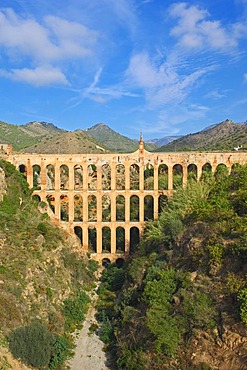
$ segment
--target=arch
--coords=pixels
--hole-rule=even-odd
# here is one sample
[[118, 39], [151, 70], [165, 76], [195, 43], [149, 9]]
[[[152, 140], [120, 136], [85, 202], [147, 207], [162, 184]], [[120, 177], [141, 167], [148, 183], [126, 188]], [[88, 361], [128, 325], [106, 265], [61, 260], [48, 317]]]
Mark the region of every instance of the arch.
[[148, 195], [144, 197], [144, 221], [153, 220], [154, 218], [154, 199], [152, 195]]
[[175, 164], [173, 167], [173, 189], [177, 189], [178, 187], [182, 186], [183, 180], [183, 169], [181, 164]]
[[125, 229], [122, 227], [117, 227], [116, 230], [116, 252], [119, 253], [123, 253], [125, 250]]
[[33, 172], [33, 185], [32, 185], [34, 189], [39, 190], [41, 189], [41, 180], [40, 176], [41, 172], [41, 167], [39, 165], [35, 164], [32, 168]]
[[102, 253], [110, 253], [111, 251], [111, 229], [109, 227], [105, 226], [102, 229]]
[[158, 199], [158, 213], [160, 214], [162, 211], [164, 207], [168, 202], [168, 197], [165, 195], [160, 195]]
[[60, 220], [68, 222], [69, 220], [69, 203], [68, 196], [66, 195], [61, 195], [60, 198]]
[[139, 190], [139, 166], [136, 164], [132, 164], [130, 167], [130, 190]]
[[76, 194], [74, 197], [74, 222], [83, 221], [83, 199], [81, 195], [80, 194]]
[[125, 166], [122, 164], [118, 164], [116, 167], [116, 190], [125, 190]]
[[130, 232], [130, 254], [133, 254], [135, 252], [137, 244], [138, 245], [140, 241], [140, 236], [139, 229], [136, 227], [131, 227]]
[[122, 195], [118, 195], [116, 198], [116, 221], [125, 221], [125, 197]]
[[24, 164], [20, 164], [19, 167], [19, 172], [23, 175], [26, 180], [27, 178], [27, 169], [25, 165]]
[[117, 258], [115, 264], [116, 262], [116, 267], [121, 268], [124, 264], [125, 260], [122, 258]]
[[64, 164], [60, 166], [60, 190], [68, 190], [69, 188], [69, 169], [67, 165]]
[[74, 189], [77, 190], [82, 190], [83, 188], [83, 169], [82, 165], [75, 165], [74, 168]]
[[149, 163], [145, 165], [144, 170], [144, 190], [153, 190], [154, 188], [154, 168], [152, 164]]
[[130, 221], [139, 221], [139, 197], [136, 195], [132, 195], [130, 198]]
[[46, 190], [54, 190], [55, 188], [55, 169], [53, 165], [50, 164], [46, 166]]
[[215, 178], [217, 181], [222, 180], [228, 176], [229, 174], [229, 170], [227, 166], [225, 164], [221, 163], [217, 165], [216, 170], [214, 174]]
[[95, 195], [89, 195], [88, 198], [88, 221], [97, 221], [97, 199]]
[[102, 261], [102, 266], [106, 268], [107, 267], [111, 264], [111, 262], [109, 258], [103, 258]]
[[212, 168], [211, 164], [207, 162], [208, 163], [205, 163], [202, 167], [202, 172], [201, 179], [205, 181], [211, 178], [212, 178]]
[[92, 164], [90, 164], [87, 169], [88, 175], [88, 190], [96, 190], [97, 188], [97, 169], [96, 165]]
[[187, 166], [188, 176], [188, 181], [193, 180], [191, 181], [196, 180], [197, 180], [197, 166], [194, 164], [190, 164]]
[[98, 252], [97, 251], [97, 231], [95, 227], [91, 227], [93, 228], [88, 228], [88, 248], [89, 252], [94, 253]]
[[83, 231], [81, 227], [79, 226], [75, 226], [74, 229], [75, 236], [76, 234], [79, 239], [82, 245], [83, 239]]
[[109, 164], [104, 164], [102, 167], [102, 189], [105, 190], [111, 190], [111, 169]]
[[51, 195], [47, 195], [46, 198], [47, 201], [52, 212], [55, 214], [55, 198], [54, 196], [50, 194]]
[[36, 201], [37, 202], [41, 202], [41, 199], [39, 195], [35, 194], [32, 196], [32, 200]]
[[168, 190], [168, 166], [165, 164], [160, 164], [158, 170], [158, 189], [161, 190]]
[[102, 198], [102, 221], [104, 222], [111, 221], [111, 200], [109, 195], [103, 195]]

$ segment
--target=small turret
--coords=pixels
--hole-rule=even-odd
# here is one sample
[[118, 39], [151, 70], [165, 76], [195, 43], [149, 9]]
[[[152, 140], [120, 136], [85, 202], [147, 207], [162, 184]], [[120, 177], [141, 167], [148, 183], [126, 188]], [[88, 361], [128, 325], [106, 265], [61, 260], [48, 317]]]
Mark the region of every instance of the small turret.
[[142, 133], [140, 134], [139, 147], [139, 152], [140, 154], [144, 154], [144, 143], [142, 135]]

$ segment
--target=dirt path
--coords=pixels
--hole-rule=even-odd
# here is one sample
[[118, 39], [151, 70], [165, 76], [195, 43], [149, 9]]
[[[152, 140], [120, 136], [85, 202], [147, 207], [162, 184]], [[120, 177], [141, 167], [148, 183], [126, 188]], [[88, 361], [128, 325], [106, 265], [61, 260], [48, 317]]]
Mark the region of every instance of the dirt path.
[[76, 337], [75, 343], [76, 347], [74, 356], [71, 360], [67, 362], [67, 368], [71, 370], [111, 370], [107, 365], [107, 360], [106, 355], [103, 349], [104, 344], [95, 333], [90, 333], [89, 329], [92, 323], [96, 323], [95, 314], [95, 306], [97, 298], [97, 294], [93, 293], [90, 307], [87, 314], [84, 322], [83, 327], [79, 333]]

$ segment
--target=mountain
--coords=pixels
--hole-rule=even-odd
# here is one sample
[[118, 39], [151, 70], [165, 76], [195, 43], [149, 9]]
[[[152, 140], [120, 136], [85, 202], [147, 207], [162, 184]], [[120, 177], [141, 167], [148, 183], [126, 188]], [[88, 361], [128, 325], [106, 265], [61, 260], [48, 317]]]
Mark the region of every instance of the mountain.
[[169, 143], [181, 137], [181, 136], [176, 135], [178, 136], [166, 136], [162, 138], [158, 139], [155, 139], [147, 140], [146, 143], [151, 144], [153, 144], [157, 146], [158, 147], [160, 147]]
[[[102, 123], [100, 123], [93, 126], [86, 131], [89, 135], [103, 145], [104, 145], [112, 152], [133, 152], [137, 150], [139, 145], [139, 142], [122, 135], [113, 130], [108, 126]], [[150, 151], [155, 149], [158, 145], [145, 143], [145, 149]]]
[[12, 144], [14, 150], [18, 151], [26, 147], [32, 146], [36, 143], [42, 138], [46, 137], [47, 138], [66, 131], [61, 129], [50, 123], [42, 122], [31, 122], [24, 125], [18, 125], [10, 124], [0, 121], [0, 143], [8, 143]]
[[242, 149], [247, 149], [247, 123], [235, 123], [230, 120], [226, 120], [218, 124], [209, 126], [208, 128], [196, 133], [187, 135], [180, 138], [164, 146], [163, 146], [156, 150], [160, 152], [179, 151], [215, 151], [220, 150], [229, 151], [233, 151], [235, 147], [240, 147], [240, 145]]
[[46, 136], [41, 138], [40, 141], [30, 146], [23, 149], [22, 152], [28, 153], [53, 154], [59, 153], [68, 154], [96, 153], [109, 152], [107, 147], [97, 142], [83, 130], [77, 130], [73, 132], [67, 132], [67, 131], [51, 136]]

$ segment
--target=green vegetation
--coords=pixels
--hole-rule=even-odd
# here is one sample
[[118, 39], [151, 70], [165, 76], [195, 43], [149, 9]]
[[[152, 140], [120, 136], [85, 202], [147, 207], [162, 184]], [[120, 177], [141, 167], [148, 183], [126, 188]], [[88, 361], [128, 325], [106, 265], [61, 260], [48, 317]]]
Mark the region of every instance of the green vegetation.
[[[217, 352], [224, 340], [222, 328], [227, 328], [227, 335], [232, 332], [243, 333], [247, 320], [247, 286], [246, 275], [247, 241], [246, 237], [247, 223], [247, 205], [246, 200], [247, 166], [236, 166], [230, 175], [222, 167], [215, 176], [204, 176], [204, 180], [198, 183], [191, 177], [186, 189], [179, 187], [173, 197], [165, 204], [158, 220], [147, 223], [143, 239], [137, 251], [121, 269], [110, 264], [102, 276], [102, 284], [99, 289], [100, 300], [98, 304], [99, 318], [103, 328], [103, 340], [115, 355], [119, 369], [176, 369], [180, 368], [188, 370], [210, 369], [212, 365], [212, 358], [217, 359]], [[243, 365], [241, 355], [234, 354], [234, 362], [239, 369]], [[200, 362], [200, 350], [208, 354], [207, 359]], [[193, 356], [194, 351], [198, 357]]]
[[[86, 291], [92, 289], [95, 280], [94, 273], [97, 269], [97, 263], [89, 260], [82, 256], [74, 243], [74, 239], [62, 230], [51, 223], [48, 216], [45, 212], [45, 204], [40, 204], [43, 213], [38, 212], [38, 202], [31, 200], [31, 192], [25, 179], [10, 163], [0, 160], [0, 167], [5, 171], [7, 190], [0, 205], [0, 279], [2, 283], [0, 293], [0, 337], [8, 340], [10, 350], [13, 356], [28, 365], [40, 369], [60, 369], [64, 361], [71, 353], [73, 346], [71, 334], [76, 328], [80, 328], [88, 307], [89, 299]], [[8, 366], [3, 357], [0, 362], [0, 366]]]

